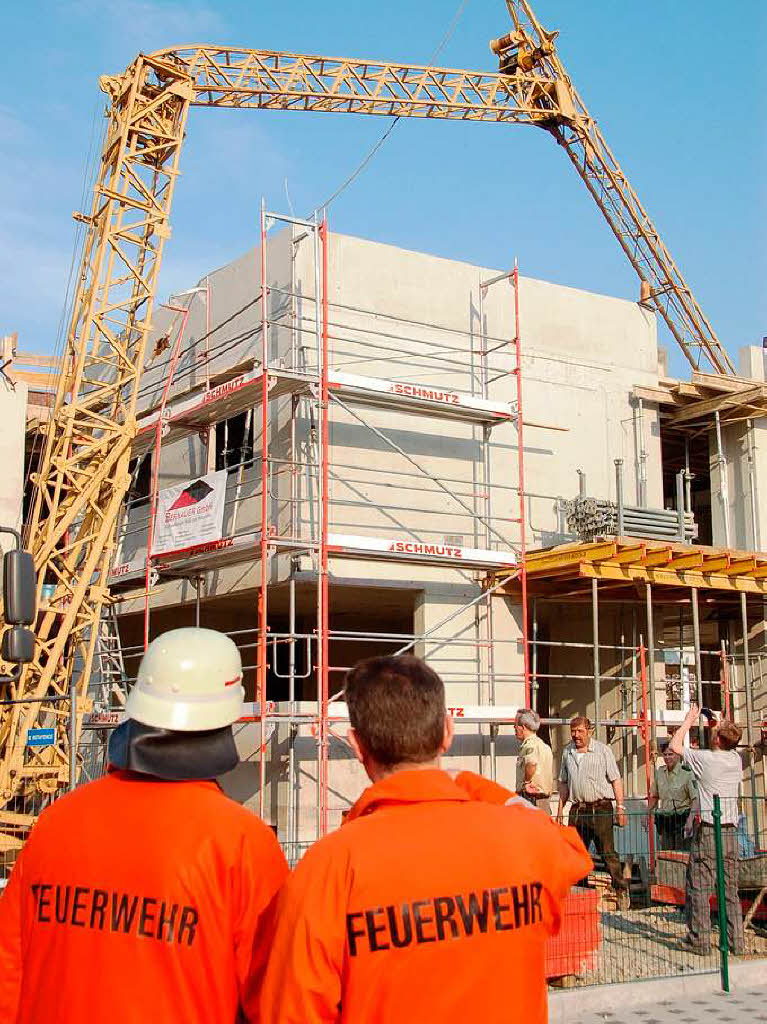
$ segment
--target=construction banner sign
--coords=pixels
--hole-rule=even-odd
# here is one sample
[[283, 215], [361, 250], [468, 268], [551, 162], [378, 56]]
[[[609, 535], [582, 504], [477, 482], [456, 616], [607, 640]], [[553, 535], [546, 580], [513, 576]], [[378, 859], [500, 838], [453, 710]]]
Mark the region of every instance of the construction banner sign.
[[227, 477], [227, 470], [221, 470], [175, 486], [163, 489], [159, 493], [152, 548], [152, 555], [156, 556], [220, 540], [222, 536]]

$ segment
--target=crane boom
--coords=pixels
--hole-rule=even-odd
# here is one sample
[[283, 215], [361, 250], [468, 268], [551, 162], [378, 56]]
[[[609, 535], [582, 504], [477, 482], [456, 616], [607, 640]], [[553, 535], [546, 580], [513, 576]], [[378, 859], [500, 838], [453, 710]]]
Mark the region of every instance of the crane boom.
[[544, 127], [562, 145], [642, 281], [642, 299], [662, 316], [693, 369], [735, 374], [735, 367], [694, 297], [657, 230], [574, 87], [552, 43], [556, 34], [544, 31], [525, 2], [519, 5], [525, 19], [510, 0], [517, 30], [494, 43], [502, 67], [499, 74], [275, 52], [199, 46], [164, 50], [153, 55], [184, 67], [190, 77], [196, 106], [298, 110], [523, 123]]
[[[11, 809], [13, 799], [23, 791], [52, 792], [67, 783], [68, 735], [61, 703], [73, 687], [81, 698], [87, 689], [120, 508], [129, 485], [128, 464], [136, 426], [136, 405], [163, 247], [170, 234], [170, 210], [189, 107], [194, 106], [300, 110], [532, 124], [548, 130], [565, 149], [642, 280], [642, 297], [661, 314], [693, 367], [705, 362], [718, 373], [735, 372], [732, 364], [570, 80], [554, 49], [554, 37], [540, 26], [525, 0], [507, 0], [515, 30], [492, 44], [501, 61], [498, 74], [205, 45], [171, 48], [138, 57], [122, 75], [102, 77], [100, 85], [109, 97], [108, 125], [90, 212], [76, 215], [88, 228], [59, 383], [38, 473], [28, 539], [38, 573], [38, 638], [35, 660], [10, 687], [0, 726], [0, 828], [33, 823]], [[40, 721], [56, 725], [56, 743], [25, 756], [26, 731]]]
[[568, 118], [559, 117], [549, 128], [559, 144], [563, 146], [640, 278], [642, 299], [661, 315], [694, 370], [707, 369], [723, 374], [737, 374], [735, 367], [662, 240], [660, 235], [610, 149], [601, 131], [576, 90], [553, 44], [558, 32], [547, 32], [540, 24], [527, 0], [506, 0], [515, 29], [510, 35], [490, 45], [500, 58], [501, 70], [523, 69], [560, 83], [561, 92], [568, 96]]

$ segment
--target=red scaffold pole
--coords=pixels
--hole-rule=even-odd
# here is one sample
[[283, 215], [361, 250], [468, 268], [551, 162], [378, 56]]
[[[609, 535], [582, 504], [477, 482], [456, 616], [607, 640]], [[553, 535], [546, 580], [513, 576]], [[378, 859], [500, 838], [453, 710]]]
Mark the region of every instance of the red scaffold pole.
[[[640, 661], [640, 672], [642, 692], [642, 713], [641, 730], [645, 751], [646, 794], [648, 799], [651, 791], [651, 772], [650, 731], [648, 725], [648, 683], [646, 659], [646, 652], [643, 642], [639, 647]], [[647, 825], [649, 848], [650, 870], [655, 872], [655, 841], [652, 816], [648, 808], [648, 818]]]
[[268, 362], [268, 317], [266, 272], [267, 268], [267, 229], [265, 208], [262, 202], [260, 222], [261, 329], [262, 394], [261, 399], [262, 414], [261, 431], [261, 524], [259, 548], [260, 562], [260, 583], [258, 601], [257, 688], [259, 706], [259, 814], [263, 819], [265, 806], [266, 768], [265, 756], [266, 732], [267, 661], [268, 652], [267, 635], [268, 607], [268, 538], [269, 534], [268, 491], [269, 442], [268, 433], [269, 422], [268, 415], [269, 385]]
[[519, 306], [519, 278], [518, 267], [515, 263], [512, 279], [514, 294], [515, 344], [516, 366], [514, 371], [516, 378], [517, 404], [518, 460], [518, 485], [521, 561], [520, 571], [521, 591], [525, 707], [531, 707], [530, 659], [528, 629], [528, 603], [526, 557], [526, 529], [524, 475], [523, 412], [521, 362], [522, 357]]
[[318, 738], [319, 745], [318, 774], [320, 807], [319, 822], [320, 836], [328, 832], [329, 753], [328, 720], [329, 678], [329, 597], [328, 574], [329, 470], [329, 371], [328, 364], [329, 346], [328, 269], [328, 224], [325, 216], [320, 228], [320, 236], [322, 255], [322, 309], [320, 385], [320, 490], [321, 512], [319, 547], [319, 579], [317, 629], [318, 635], [318, 663], [317, 667], [319, 707]]
[[189, 316], [189, 308], [173, 306], [165, 304], [165, 308], [184, 315], [172, 351], [165, 383], [163, 390], [155, 431], [154, 454], [152, 472], [152, 482], [145, 565], [144, 651], [148, 647], [150, 627], [150, 591], [152, 556], [157, 506], [158, 482], [165, 409], [180, 353], [181, 343]]

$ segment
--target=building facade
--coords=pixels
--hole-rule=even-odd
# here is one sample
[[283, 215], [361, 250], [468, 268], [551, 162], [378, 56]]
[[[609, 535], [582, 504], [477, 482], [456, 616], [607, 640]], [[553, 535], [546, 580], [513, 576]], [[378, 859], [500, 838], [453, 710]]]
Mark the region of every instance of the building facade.
[[[265, 682], [268, 707], [250, 703], [253, 720], [237, 726], [243, 763], [226, 783], [239, 798], [262, 811], [284, 841], [300, 845], [336, 824], [365, 781], [344, 741], [343, 672], [362, 657], [408, 650], [427, 658], [445, 680], [458, 731], [450, 761], [516, 783], [516, 747], [509, 718], [531, 699], [549, 722], [548, 735], [557, 753], [568, 737], [564, 721], [577, 712], [592, 716], [617, 753], [630, 793], [644, 794], [648, 746], [636, 727], [643, 706], [638, 649], [647, 643], [647, 603], [642, 593], [602, 589], [597, 619], [590, 592], [531, 579], [526, 621], [518, 571], [524, 553], [576, 543], [565, 503], [580, 493], [609, 502], [661, 511], [676, 507], [678, 474], [686, 469], [684, 506], [710, 545], [723, 544], [726, 507], [730, 545], [755, 548], [750, 496], [762, 469], [753, 425], [725, 424], [719, 448], [709, 429], [686, 443], [663, 420], [675, 386], [660, 373], [655, 318], [643, 305], [542, 282], [482, 268], [274, 219], [266, 242], [157, 311], [144, 374], [129, 499], [123, 511], [111, 578], [128, 680], [147, 639], [176, 626], [198, 623], [229, 632], [242, 649], [248, 702], [257, 702], [259, 681]], [[670, 611], [656, 589], [649, 681], [658, 732], [681, 717], [680, 687], [689, 682], [690, 625], [676, 589]], [[166, 541], [168, 495], [183, 494], [188, 509], [201, 495], [222, 517], [219, 532]], [[726, 637], [729, 657], [737, 659], [737, 617], [715, 603], [703, 612], [701, 647], [715, 652]], [[752, 597], [751, 648], [761, 647], [760, 614]], [[704, 666], [698, 652], [697, 669], [714, 676], [713, 653]], [[328, 701], [326, 724], [318, 723], [318, 702]], [[715, 707], [715, 678], [706, 694]]]

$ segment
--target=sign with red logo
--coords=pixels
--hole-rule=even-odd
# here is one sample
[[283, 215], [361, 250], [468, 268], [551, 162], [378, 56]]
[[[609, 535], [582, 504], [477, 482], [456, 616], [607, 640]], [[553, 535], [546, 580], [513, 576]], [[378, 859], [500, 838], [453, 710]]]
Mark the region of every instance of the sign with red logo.
[[171, 553], [178, 550], [219, 541], [222, 537], [227, 478], [227, 470], [222, 470], [159, 491], [152, 550], [153, 556]]

